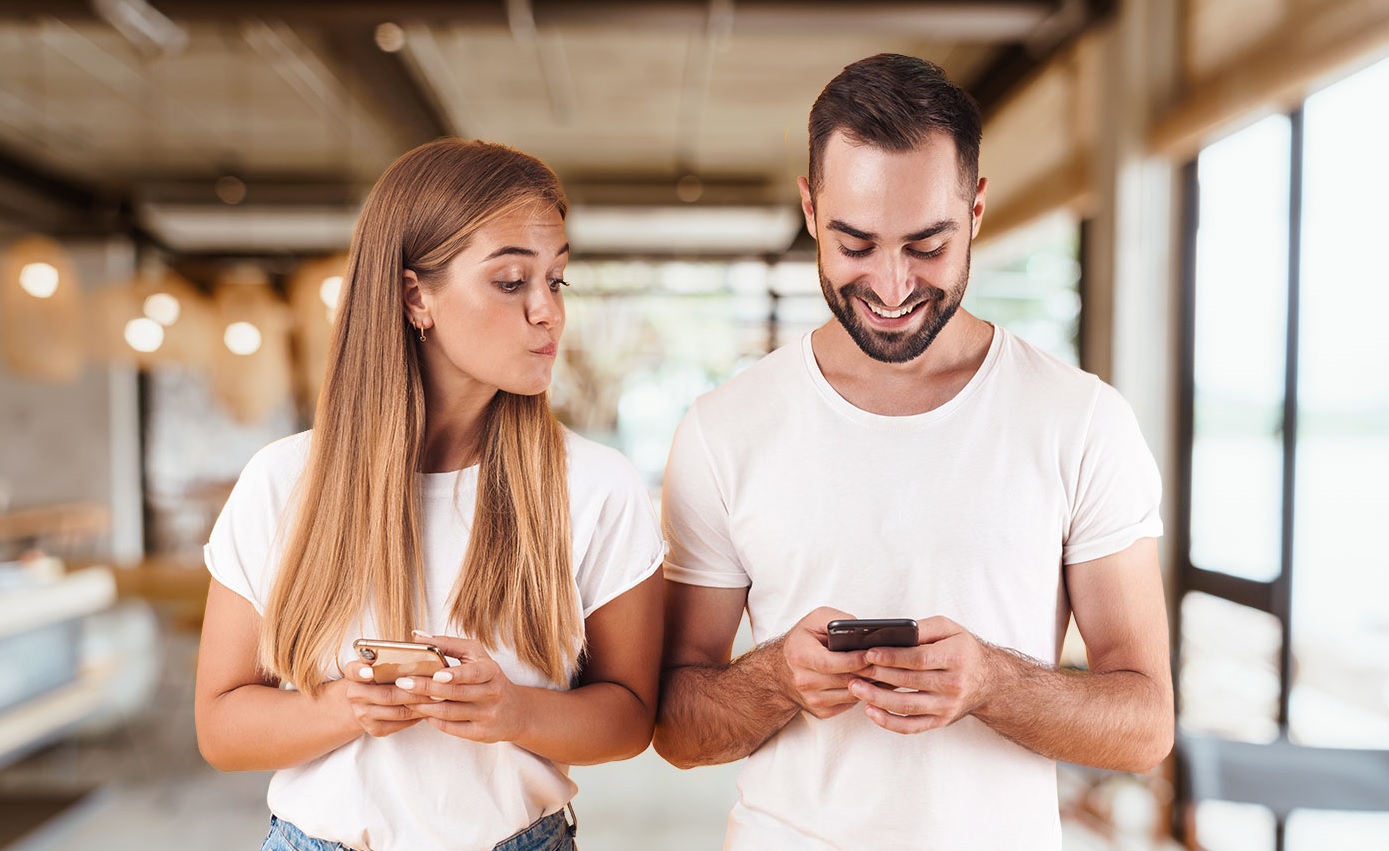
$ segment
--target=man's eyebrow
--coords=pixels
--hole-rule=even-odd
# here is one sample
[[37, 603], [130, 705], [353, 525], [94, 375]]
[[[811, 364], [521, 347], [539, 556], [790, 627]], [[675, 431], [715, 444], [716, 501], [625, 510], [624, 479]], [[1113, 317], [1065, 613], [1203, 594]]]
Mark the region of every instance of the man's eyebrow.
[[840, 232], [854, 238], [866, 241], [876, 241], [878, 237], [876, 234], [859, 230], [839, 220], [832, 220], [827, 224], [827, 229]]
[[904, 238], [904, 242], [917, 242], [923, 240], [942, 234], [947, 234], [955, 232], [959, 227], [957, 222], [953, 220], [945, 220], [936, 223], [924, 229], [908, 235]]
[[[913, 233], [907, 234], [902, 241], [910, 243], [916, 242], [945, 233], [952, 233], [958, 230], [959, 224], [952, 220], [942, 220]], [[875, 243], [879, 238], [877, 234], [860, 230], [849, 225], [839, 220], [832, 220], [827, 224], [827, 229], [843, 233], [854, 238]]]
[[[498, 257], [512, 255], [527, 257], [537, 257], [539, 253], [534, 250], [517, 246], [505, 246], [496, 250], [487, 256], [484, 260], [490, 260]], [[570, 253], [570, 245], [566, 242], [556, 254], [557, 257]]]

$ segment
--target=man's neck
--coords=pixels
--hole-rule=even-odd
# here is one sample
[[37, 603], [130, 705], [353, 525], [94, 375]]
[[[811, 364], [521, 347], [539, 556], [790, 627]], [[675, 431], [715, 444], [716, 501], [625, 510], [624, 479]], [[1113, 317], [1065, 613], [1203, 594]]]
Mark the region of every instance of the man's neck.
[[884, 363], [871, 358], [860, 349], [836, 318], [812, 333], [812, 351], [823, 375], [837, 393], [856, 407], [867, 412], [887, 416], [907, 416], [931, 411], [950, 401], [967, 385], [983, 363], [995, 332], [993, 326], [960, 309], [922, 355], [906, 363]]

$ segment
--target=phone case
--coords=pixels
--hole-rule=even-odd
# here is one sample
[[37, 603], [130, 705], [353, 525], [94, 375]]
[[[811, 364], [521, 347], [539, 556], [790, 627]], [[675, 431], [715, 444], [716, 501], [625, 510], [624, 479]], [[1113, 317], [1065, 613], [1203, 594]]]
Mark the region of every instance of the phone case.
[[403, 676], [431, 676], [435, 672], [448, 666], [441, 649], [432, 645], [371, 639], [358, 639], [352, 643], [360, 658], [372, 665], [375, 683], [390, 683]]
[[919, 637], [917, 621], [910, 619], [845, 619], [830, 621], [827, 627], [828, 638], [827, 645], [831, 651], [858, 650], [876, 646], [915, 646]]

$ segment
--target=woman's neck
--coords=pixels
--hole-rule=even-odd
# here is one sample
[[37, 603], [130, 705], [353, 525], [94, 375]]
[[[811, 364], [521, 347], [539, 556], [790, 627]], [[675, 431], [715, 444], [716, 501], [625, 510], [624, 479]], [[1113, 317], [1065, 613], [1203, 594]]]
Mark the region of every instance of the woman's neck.
[[425, 426], [419, 462], [421, 473], [451, 472], [474, 464], [478, 461], [487, 411], [497, 392], [496, 388], [469, 387], [461, 392], [455, 387], [452, 392], [433, 392], [427, 385]]

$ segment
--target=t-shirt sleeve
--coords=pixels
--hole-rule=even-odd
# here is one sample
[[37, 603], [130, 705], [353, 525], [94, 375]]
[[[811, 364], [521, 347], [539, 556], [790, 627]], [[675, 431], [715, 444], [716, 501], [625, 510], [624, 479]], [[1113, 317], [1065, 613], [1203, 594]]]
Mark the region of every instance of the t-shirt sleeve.
[[259, 452], [247, 463], [214, 525], [204, 552], [204, 562], [215, 580], [252, 603], [258, 613], [263, 614], [278, 553], [277, 539], [293, 482], [284, 480], [283, 456], [289, 448], [282, 444], [273, 444]]
[[577, 569], [577, 579], [585, 618], [604, 605], [647, 579], [660, 567], [665, 553], [665, 546], [647, 490], [638, 473], [624, 458], [603, 477], [608, 483], [591, 540]]
[[666, 467], [662, 497], [663, 528], [669, 547], [664, 574], [667, 579], [684, 584], [725, 588], [743, 588], [751, 586], [751, 580], [737, 555], [731, 535], [728, 501], [719, 481], [700, 421], [697, 403], [687, 414], [676, 433]]
[[1159, 471], [1130, 406], [1113, 387], [1102, 384], [1095, 403], [1081, 456], [1070, 526], [1063, 548], [1063, 562], [1069, 565], [1119, 553], [1141, 538], [1161, 536], [1163, 529], [1160, 514], [1161, 486]]

